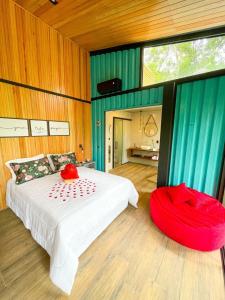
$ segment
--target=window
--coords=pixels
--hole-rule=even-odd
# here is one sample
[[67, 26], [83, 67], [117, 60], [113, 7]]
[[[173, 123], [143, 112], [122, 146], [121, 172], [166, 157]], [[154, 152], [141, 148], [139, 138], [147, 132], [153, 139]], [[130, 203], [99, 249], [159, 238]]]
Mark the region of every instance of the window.
[[206, 38], [192, 41], [184, 42], [152, 47], [144, 47], [143, 68], [142, 70], [143, 74], [143, 80], [142, 85], [145, 86], [159, 83], [190, 76], [200, 74], [225, 68], [225, 36], [218, 36], [220, 37]]

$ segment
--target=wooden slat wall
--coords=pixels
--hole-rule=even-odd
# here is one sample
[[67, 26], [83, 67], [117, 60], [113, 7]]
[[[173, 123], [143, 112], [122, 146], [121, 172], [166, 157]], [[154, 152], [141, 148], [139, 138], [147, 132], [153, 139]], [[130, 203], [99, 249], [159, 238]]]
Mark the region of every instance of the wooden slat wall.
[[[0, 0], [0, 78], [2, 78], [30, 85], [55, 92], [61, 93], [86, 100], [90, 100], [89, 61], [89, 53], [70, 40], [63, 38], [60, 34], [43, 22], [23, 9], [13, 2], [9, 0]], [[80, 159], [91, 157], [90, 104], [80, 102], [70, 99], [4, 83], [0, 83], [0, 117], [12, 117], [36, 119], [59, 120], [69, 120], [71, 132], [69, 137], [40, 137], [18, 138], [0, 138], [0, 209], [5, 208], [5, 191], [6, 183], [10, 175], [4, 164], [6, 160], [17, 158], [30, 156], [42, 153], [59, 153], [69, 151], [76, 151]], [[83, 144], [84, 148], [84, 155], [79, 151], [79, 144]]]

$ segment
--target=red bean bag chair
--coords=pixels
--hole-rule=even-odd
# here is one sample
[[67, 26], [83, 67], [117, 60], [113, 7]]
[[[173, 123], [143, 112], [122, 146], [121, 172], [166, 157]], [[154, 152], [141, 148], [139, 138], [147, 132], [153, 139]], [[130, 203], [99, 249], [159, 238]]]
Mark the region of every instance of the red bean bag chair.
[[162, 187], [157, 189], [151, 194], [150, 203], [150, 214], [154, 223], [158, 226], [159, 229], [167, 235], [167, 236], [181, 244], [193, 249], [204, 251], [210, 251], [218, 249], [225, 245], [225, 209], [218, 200], [208, 195], [187, 187], [183, 184], [175, 187]]

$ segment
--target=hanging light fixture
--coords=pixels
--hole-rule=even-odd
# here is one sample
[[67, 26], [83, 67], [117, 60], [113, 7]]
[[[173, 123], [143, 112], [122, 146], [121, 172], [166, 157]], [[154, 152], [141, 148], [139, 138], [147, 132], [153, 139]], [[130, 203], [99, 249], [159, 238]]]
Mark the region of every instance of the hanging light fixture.
[[51, 3], [55, 5], [58, 4], [58, 0], [49, 0]]

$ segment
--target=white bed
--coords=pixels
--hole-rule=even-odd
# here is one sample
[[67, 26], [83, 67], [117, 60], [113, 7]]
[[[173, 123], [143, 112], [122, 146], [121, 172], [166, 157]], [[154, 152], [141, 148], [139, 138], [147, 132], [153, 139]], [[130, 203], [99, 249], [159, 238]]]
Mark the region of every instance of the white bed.
[[69, 196], [65, 200], [50, 198], [52, 187], [56, 184], [62, 182], [59, 173], [36, 179], [20, 185], [16, 185], [12, 178], [7, 185], [7, 204], [23, 222], [26, 228], [30, 230], [33, 237], [50, 255], [50, 277], [54, 284], [64, 291], [65, 293], [70, 294], [73, 284], [78, 265], [78, 258], [105, 228], [130, 204], [137, 208], [138, 194], [133, 184], [128, 179], [94, 170], [83, 167], [78, 168], [78, 170], [81, 180], [87, 179], [97, 186], [93, 193], [84, 197], [77, 196], [75, 200]]

